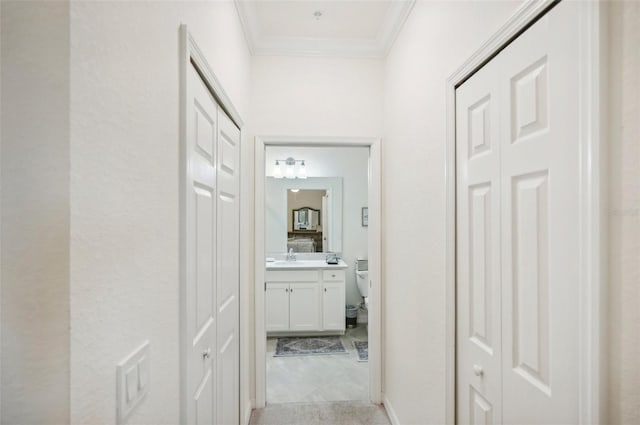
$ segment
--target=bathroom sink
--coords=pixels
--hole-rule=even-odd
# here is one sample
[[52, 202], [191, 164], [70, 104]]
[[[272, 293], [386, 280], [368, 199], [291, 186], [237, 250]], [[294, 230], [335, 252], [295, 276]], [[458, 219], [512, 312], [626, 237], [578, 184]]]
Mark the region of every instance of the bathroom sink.
[[347, 265], [344, 261], [340, 260], [338, 264], [327, 264], [325, 260], [304, 260], [290, 261], [278, 260], [280, 261], [267, 262], [265, 267], [269, 270], [301, 269], [342, 269], [347, 267]]

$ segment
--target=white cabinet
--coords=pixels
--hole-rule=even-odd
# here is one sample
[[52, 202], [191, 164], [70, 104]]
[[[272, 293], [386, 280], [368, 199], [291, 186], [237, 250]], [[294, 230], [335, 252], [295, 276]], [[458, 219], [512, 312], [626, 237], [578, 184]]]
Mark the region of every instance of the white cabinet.
[[265, 323], [267, 332], [306, 332], [329, 331], [345, 332], [345, 276], [343, 270], [308, 270], [304, 271], [267, 271], [267, 281], [265, 287], [266, 294]]
[[266, 327], [267, 331], [287, 331], [289, 328], [289, 283], [268, 283], [266, 286], [266, 293], [265, 300], [267, 308], [266, 309]]
[[345, 326], [345, 272], [342, 270], [324, 270], [321, 272], [322, 282], [322, 295], [323, 299], [322, 308], [322, 320], [323, 330], [344, 330]]
[[289, 291], [289, 331], [313, 331], [319, 329], [320, 321], [320, 307], [319, 288], [317, 283], [291, 283]]
[[344, 330], [345, 326], [345, 286], [344, 282], [323, 282], [323, 308], [322, 312], [323, 326], [323, 330]]

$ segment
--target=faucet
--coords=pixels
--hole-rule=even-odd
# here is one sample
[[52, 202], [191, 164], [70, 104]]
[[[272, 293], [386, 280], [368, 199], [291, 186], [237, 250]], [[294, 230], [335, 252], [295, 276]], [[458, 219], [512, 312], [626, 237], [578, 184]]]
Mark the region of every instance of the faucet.
[[338, 253], [330, 252], [328, 252], [325, 258], [328, 265], [329, 264], [338, 264], [340, 259], [340, 257]]
[[293, 251], [293, 248], [290, 248], [286, 258], [287, 261], [296, 261], [296, 255]]

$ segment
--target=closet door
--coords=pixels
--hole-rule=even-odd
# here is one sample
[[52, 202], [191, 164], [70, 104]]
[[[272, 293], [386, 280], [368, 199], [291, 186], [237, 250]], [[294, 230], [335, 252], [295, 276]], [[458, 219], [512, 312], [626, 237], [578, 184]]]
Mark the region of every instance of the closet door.
[[578, 57], [579, 48], [576, 3], [562, 1], [509, 45], [456, 91], [457, 149], [457, 417], [459, 423], [551, 424], [579, 422], [578, 329], [580, 283], [578, 279], [579, 229], [579, 149], [578, 112], [580, 104]]
[[239, 199], [240, 132], [240, 131], [222, 109], [218, 106], [217, 168], [217, 278], [217, 308], [218, 321], [216, 345], [217, 349], [217, 405], [216, 424], [239, 424], [239, 383], [240, 379], [239, 364], [239, 258], [240, 254]]
[[461, 424], [492, 424], [501, 422], [501, 346], [500, 199], [499, 87], [498, 72], [495, 63], [491, 62], [480, 70], [456, 91], [457, 135], [457, 312], [457, 370], [456, 381], [458, 412], [457, 422]]
[[503, 423], [578, 423], [579, 378], [578, 373], [578, 298], [580, 294], [578, 275], [579, 233], [578, 128], [579, 90], [577, 4], [564, 0], [499, 54], [502, 123], [501, 130], [502, 227], [503, 401]]

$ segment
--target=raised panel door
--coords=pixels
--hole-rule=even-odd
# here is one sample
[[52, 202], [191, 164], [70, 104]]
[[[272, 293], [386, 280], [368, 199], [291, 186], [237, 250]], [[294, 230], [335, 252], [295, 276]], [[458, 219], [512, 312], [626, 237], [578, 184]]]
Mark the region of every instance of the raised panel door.
[[239, 296], [240, 280], [239, 275], [240, 239], [239, 180], [240, 168], [240, 131], [222, 109], [218, 107], [217, 158], [217, 190], [216, 194], [217, 220], [217, 279], [216, 294], [217, 324], [216, 359], [218, 376], [216, 395], [217, 399], [216, 420], [218, 424], [239, 424], [239, 388], [240, 380], [239, 357]]
[[499, 424], [502, 394], [501, 345], [500, 208], [500, 166], [498, 84], [497, 67], [490, 62], [456, 91], [457, 128], [456, 132], [457, 178], [457, 356], [456, 392], [458, 424]]
[[323, 282], [322, 287], [322, 310], [323, 330], [335, 330], [340, 331], [345, 329], [345, 281], [340, 282]]
[[292, 331], [313, 331], [320, 330], [320, 306], [321, 302], [319, 292], [320, 285], [317, 283], [291, 283], [289, 287], [289, 329]]
[[215, 199], [216, 195], [215, 150], [217, 127], [217, 107], [213, 98], [193, 66], [189, 66], [188, 73], [186, 116], [187, 133], [185, 158], [186, 162], [185, 189], [185, 263], [186, 270], [185, 295], [187, 314], [186, 327], [188, 348], [186, 366], [186, 384], [188, 394], [185, 409], [187, 424], [209, 424], [215, 422], [215, 356], [211, 353], [215, 349], [216, 333], [216, 230], [215, 226], [216, 216]]
[[579, 237], [579, 152], [578, 111], [581, 106], [579, 95], [578, 21], [577, 4], [562, 1], [504, 50], [498, 57], [502, 74], [500, 83], [502, 128], [501, 133], [502, 238], [503, 380], [503, 419], [505, 423], [533, 424], [538, 423], [579, 423], [578, 329], [580, 284], [578, 273], [579, 252], [581, 248]]
[[289, 331], [289, 283], [266, 283], [265, 302], [265, 327], [267, 332], [278, 331]]

